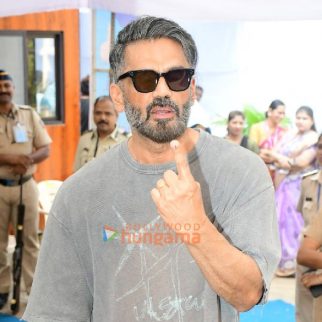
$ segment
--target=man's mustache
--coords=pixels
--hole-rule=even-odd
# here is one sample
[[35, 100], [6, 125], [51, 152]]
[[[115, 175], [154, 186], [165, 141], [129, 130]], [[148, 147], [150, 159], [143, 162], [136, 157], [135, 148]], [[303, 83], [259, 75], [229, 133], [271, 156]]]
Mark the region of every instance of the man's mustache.
[[147, 115], [147, 120], [150, 118], [151, 112], [152, 109], [157, 106], [162, 107], [166, 107], [164, 106], [170, 107], [173, 109], [178, 117], [180, 116], [180, 113], [178, 105], [169, 98], [167, 97], [159, 97], [161, 98], [156, 98], [148, 105], [146, 109]]
[[109, 123], [104, 121], [101, 121], [97, 123], [98, 125], [101, 124], [109, 125]]
[[10, 95], [10, 93], [4, 92], [2, 93], [0, 93], [0, 96], [6, 95]]

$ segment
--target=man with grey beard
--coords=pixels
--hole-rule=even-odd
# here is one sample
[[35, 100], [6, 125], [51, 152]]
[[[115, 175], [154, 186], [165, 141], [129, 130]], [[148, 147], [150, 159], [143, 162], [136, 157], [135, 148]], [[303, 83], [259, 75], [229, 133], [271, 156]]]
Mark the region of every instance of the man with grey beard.
[[191, 322], [238, 321], [239, 312], [248, 310], [256, 304], [265, 302], [269, 286], [279, 259], [280, 249], [276, 221], [273, 186], [264, 163], [254, 154], [226, 141], [187, 127], [190, 107], [195, 97], [195, 82], [194, 75], [197, 62], [197, 50], [192, 37], [175, 22], [166, 19], [147, 16], [132, 22], [119, 33], [116, 43], [110, 54], [110, 61], [113, 77], [110, 87], [110, 94], [118, 111], [125, 111], [132, 130], [132, 137], [89, 164], [66, 181], [58, 193], [48, 220], [32, 291], [24, 317], [28, 322], [71, 321], [154, 321]]
[[[131, 125], [131, 127], [136, 129], [141, 135], [148, 138], [157, 143], [167, 143], [176, 138], [180, 137], [184, 132], [187, 126], [188, 118], [189, 120], [190, 109], [192, 104], [191, 100], [187, 101], [183, 106], [182, 115], [180, 115], [180, 111], [178, 105], [169, 98], [167, 97], [156, 97], [146, 108], [146, 121], [142, 115], [139, 109], [133, 106], [127, 101], [125, 101], [125, 112], [128, 120]], [[170, 108], [175, 112], [177, 120], [176, 126], [170, 127], [166, 128], [170, 120], [166, 118], [164, 119], [158, 119], [155, 126], [151, 126], [148, 121], [150, 118], [152, 109], [157, 106], [162, 107], [166, 107]]]

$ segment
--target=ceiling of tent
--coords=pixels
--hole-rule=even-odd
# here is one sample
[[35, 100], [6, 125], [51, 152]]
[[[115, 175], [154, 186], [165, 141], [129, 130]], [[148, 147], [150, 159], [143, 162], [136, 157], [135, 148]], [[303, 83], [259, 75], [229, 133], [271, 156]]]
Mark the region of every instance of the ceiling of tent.
[[174, 19], [225, 21], [252, 20], [317, 20], [322, 19], [322, 0], [198, 0], [111, 0], [43, 0], [15, 1], [0, 0], [1, 9], [0, 16], [8, 16], [62, 9], [81, 8], [86, 8], [107, 9], [111, 11], [129, 14], [138, 16], [146, 14], [166, 17]]

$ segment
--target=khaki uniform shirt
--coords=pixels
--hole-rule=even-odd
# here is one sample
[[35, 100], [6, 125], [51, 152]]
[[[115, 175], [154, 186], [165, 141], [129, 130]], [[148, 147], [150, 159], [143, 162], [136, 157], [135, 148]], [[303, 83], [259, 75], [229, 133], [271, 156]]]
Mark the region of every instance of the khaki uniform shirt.
[[116, 129], [109, 135], [102, 139], [98, 139], [98, 135], [97, 130], [89, 131], [82, 135], [78, 144], [77, 150], [74, 163], [74, 172], [81, 168], [84, 164], [97, 157], [109, 149], [113, 146], [127, 139], [128, 135], [121, 132], [118, 128], [114, 128]]
[[322, 212], [320, 212], [318, 216], [314, 219], [311, 225], [310, 224], [305, 234], [307, 236], [312, 238], [316, 241], [322, 246]]
[[[307, 229], [305, 235], [312, 238], [316, 241], [322, 246], [322, 212], [319, 212], [319, 215], [314, 218], [314, 219]], [[313, 300], [313, 322], [321, 322], [322, 320], [322, 296], [319, 296]], [[317, 271], [318, 274], [322, 274], [322, 268]], [[321, 247], [320, 250], [321, 252]]]
[[313, 218], [315, 218], [319, 210], [322, 209], [322, 171], [314, 170], [304, 175], [302, 179], [301, 188], [301, 193], [297, 208], [298, 211], [302, 213], [304, 220], [304, 227], [308, 226], [311, 222]]
[[[14, 104], [12, 109], [8, 116], [7, 114], [0, 113], [0, 154], [22, 154], [27, 155], [31, 154], [34, 150], [51, 143], [52, 141], [45, 128], [44, 124], [39, 115], [35, 112], [33, 108], [28, 106], [23, 106]], [[15, 142], [14, 131], [14, 127], [18, 125], [24, 126], [27, 136], [27, 142], [21, 143]], [[7, 165], [0, 165], [0, 178], [7, 179], [19, 179], [19, 175], [14, 175], [11, 170], [11, 166]], [[28, 169], [25, 175], [32, 175], [36, 170], [36, 165], [32, 165]]]

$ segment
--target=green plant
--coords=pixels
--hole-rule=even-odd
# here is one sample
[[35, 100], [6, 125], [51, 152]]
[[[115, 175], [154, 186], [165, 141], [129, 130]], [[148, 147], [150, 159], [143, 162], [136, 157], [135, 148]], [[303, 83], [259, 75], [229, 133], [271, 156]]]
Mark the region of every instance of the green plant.
[[246, 105], [243, 110], [243, 112], [245, 116], [245, 123], [244, 134], [247, 135], [249, 134], [249, 129], [250, 131], [251, 126], [257, 123], [265, 120], [265, 113], [261, 111], [256, 110], [256, 109], [254, 106], [250, 105]]

